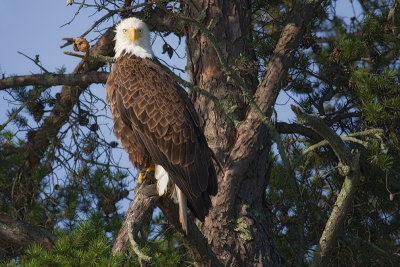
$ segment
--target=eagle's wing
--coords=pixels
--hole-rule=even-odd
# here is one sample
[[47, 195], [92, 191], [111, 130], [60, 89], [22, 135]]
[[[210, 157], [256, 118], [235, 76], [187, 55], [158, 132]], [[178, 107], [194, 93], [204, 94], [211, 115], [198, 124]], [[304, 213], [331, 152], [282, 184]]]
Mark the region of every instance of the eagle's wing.
[[140, 169], [147, 167], [151, 164], [151, 160], [150, 156], [145, 148], [139, 141], [129, 125], [123, 122], [122, 118], [117, 106], [117, 96], [119, 89], [120, 85], [118, 75], [115, 74], [117, 69], [113, 68], [111, 72], [107, 81], [106, 88], [106, 102], [110, 104], [114, 125], [114, 133], [117, 138], [121, 140], [122, 145], [129, 156], [129, 159], [133, 166]]
[[140, 59], [133, 57], [123, 56], [115, 64], [113, 68], [114, 73], [112, 78], [116, 89], [116, 103], [121, 120], [132, 129], [137, 139], [147, 150], [154, 162], [162, 166], [169, 174], [174, 183], [183, 191], [187, 198], [191, 209], [199, 219], [203, 221], [211, 204], [209, 194], [215, 195], [217, 191], [217, 182], [215, 170], [211, 160], [211, 155], [198, 120], [197, 114], [185, 91], [156, 63], [149, 59]]

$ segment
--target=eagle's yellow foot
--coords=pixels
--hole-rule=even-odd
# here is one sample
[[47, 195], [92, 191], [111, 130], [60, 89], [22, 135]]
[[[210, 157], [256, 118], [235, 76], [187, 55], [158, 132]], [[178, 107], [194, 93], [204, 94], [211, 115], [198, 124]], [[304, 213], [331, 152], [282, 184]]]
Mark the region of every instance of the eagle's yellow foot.
[[138, 183], [141, 184], [142, 184], [143, 181], [147, 175], [147, 173], [149, 173], [153, 171], [155, 171], [155, 164], [152, 164], [149, 168], [143, 169], [139, 174], [138, 179]]

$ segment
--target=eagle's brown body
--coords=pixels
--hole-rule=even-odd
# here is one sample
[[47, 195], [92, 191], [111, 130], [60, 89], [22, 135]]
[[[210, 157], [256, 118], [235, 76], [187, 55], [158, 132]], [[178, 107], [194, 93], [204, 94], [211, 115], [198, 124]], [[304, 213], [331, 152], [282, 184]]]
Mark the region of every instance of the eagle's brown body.
[[211, 158], [211, 154], [198, 120], [197, 114], [184, 89], [180, 87], [156, 61], [149, 58], [145, 59], [126, 54], [120, 56], [114, 65], [106, 84], [107, 99], [111, 104], [111, 109], [114, 121], [114, 133], [121, 141], [124, 148], [128, 153], [131, 163], [137, 168], [149, 167], [152, 162], [162, 166], [168, 173], [173, 182], [179, 187], [188, 199], [189, 208], [194, 212], [195, 216], [201, 220], [206, 216], [211, 205], [210, 195], [215, 195], [217, 191], [217, 180], [215, 170]]

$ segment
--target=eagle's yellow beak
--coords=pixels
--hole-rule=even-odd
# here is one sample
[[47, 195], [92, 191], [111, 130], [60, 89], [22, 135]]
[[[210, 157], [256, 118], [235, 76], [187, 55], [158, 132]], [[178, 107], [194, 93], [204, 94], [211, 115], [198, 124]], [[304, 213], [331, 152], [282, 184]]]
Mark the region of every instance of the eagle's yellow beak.
[[132, 29], [129, 29], [129, 32], [127, 36], [126, 37], [134, 42], [135, 42], [136, 30], [134, 28], [130, 28]]

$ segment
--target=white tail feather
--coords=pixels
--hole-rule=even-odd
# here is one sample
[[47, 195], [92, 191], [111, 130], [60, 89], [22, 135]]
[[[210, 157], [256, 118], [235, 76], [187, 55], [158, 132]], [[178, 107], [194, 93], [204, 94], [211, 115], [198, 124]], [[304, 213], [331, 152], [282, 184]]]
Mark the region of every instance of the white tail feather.
[[164, 195], [167, 191], [168, 184], [169, 180], [169, 178], [168, 174], [162, 166], [156, 164], [155, 167], [155, 177], [157, 181], [157, 189], [159, 196], [160, 196]]
[[179, 213], [179, 219], [183, 229], [186, 234], [187, 234], [188, 230], [187, 229], [187, 199], [183, 192], [175, 185], [176, 189], [177, 199], [178, 197]]
[[[187, 199], [183, 192], [175, 185], [174, 199], [176, 197], [179, 207], [179, 219], [183, 229], [187, 235]], [[157, 181], [157, 189], [159, 196], [161, 196], [167, 193], [169, 178], [168, 174], [165, 169], [161, 166], [156, 164], [155, 167], [155, 177]]]

